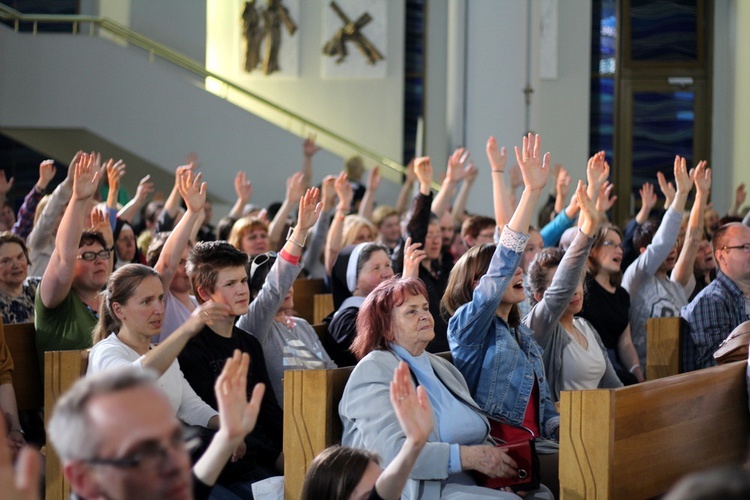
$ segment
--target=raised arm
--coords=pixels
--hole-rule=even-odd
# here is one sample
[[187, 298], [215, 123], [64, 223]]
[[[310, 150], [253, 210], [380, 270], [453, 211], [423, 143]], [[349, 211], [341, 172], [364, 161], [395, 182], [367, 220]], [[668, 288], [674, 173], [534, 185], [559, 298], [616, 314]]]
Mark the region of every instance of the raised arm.
[[471, 190], [479, 172], [477, 167], [470, 161], [466, 170], [466, 175], [463, 183], [455, 199], [451, 214], [456, 220], [463, 221], [466, 217], [466, 208]]
[[366, 190], [360, 205], [359, 212], [358, 210], [359, 215], [371, 221], [375, 197], [378, 188], [381, 182], [382, 178], [380, 174], [380, 168], [377, 164], [370, 172], [367, 182]]
[[11, 189], [15, 178], [11, 177], [8, 181], [6, 178], [5, 171], [0, 169], [0, 206], [1, 208], [5, 201], [6, 200], [7, 194]]
[[[175, 183], [166, 201], [165, 202], [163, 212], [173, 220], [177, 217], [180, 206], [180, 197], [178, 183], [179, 185], [179, 177], [176, 173], [175, 178]], [[189, 164], [178, 167], [177, 170], [180, 171], [187, 169], [191, 171], [195, 170], [195, 162], [190, 162]]]
[[287, 187], [285, 199], [278, 211], [269, 225], [269, 239], [271, 248], [277, 248], [282, 239], [282, 234], [290, 214], [294, 206], [305, 193], [304, 177], [302, 172], [297, 172], [290, 177], [287, 181]]
[[455, 150], [449, 158], [446, 170], [446, 175], [439, 192], [433, 200], [431, 210], [440, 218], [448, 208], [455, 192], [458, 183], [466, 176], [467, 172], [466, 168], [469, 156], [469, 151], [462, 147]]
[[732, 216], [740, 216], [740, 212], [743, 205], [746, 199], [747, 195], [745, 185], [746, 184], [742, 183], [736, 188], [734, 202], [728, 214]]
[[567, 200], [571, 181], [571, 177], [565, 169], [560, 164], [555, 185], [556, 191], [554, 211], [557, 215], [565, 209], [565, 200]]
[[549, 153], [542, 155], [541, 150], [541, 139], [539, 135], [534, 136], [530, 133], [523, 140], [522, 150], [515, 146], [516, 157], [523, 178], [524, 188], [518, 206], [515, 210], [508, 224], [513, 231], [523, 234], [527, 234], [535, 206], [546, 185], [549, 173], [549, 165], [550, 157]]
[[601, 150], [590, 158], [587, 165], [587, 180], [588, 182], [587, 193], [590, 199], [596, 203], [598, 199], [602, 185], [607, 181], [610, 171], [610, 166], [606, 161], [605, 152]]
[[110, 158], [105, 166], [105, 170], [108, 182], [108, 193], [106, 203], [107, 208], [111, 210], [117, 210], [118, 196], [121, 180], [125, 173], [127, 166], [121, 159], [116, 162]]
[[707, 161], [700, 161], [692, 173], [692, 178], [696, 187], [696, 196], [690, 214], [684, 242], [681, 251], [671, 275], [671, 279], [684, 287], [688, 286], [690, 279], [693, 275], [694, 262], [697, 254], [698, 246], [703, 233], [703, 216], [710, 193], [712, 174], [711, 168], [707, 168]]
[[261, 404], [265, 390], [265, 385], [261, 383], [255, 385], [249, 403], [247, 399], [247, 374], [249, 369], [250, 359], [247, 353], [241, 354], [239, 350], [235, 350], [233, 357], [227, 360], [222, 371], [215, 384], [215, 392], [219, 413], [219, 430], [215, 435], [206, 451], [198, 461], [193, 468], [194, 475], [205, 484], [210, 486], [214, 484], [225, 465], [244, 438], [255, 428]]
[[310, 232], [309, 243], [303, 254], [302, 261], [303, 268], [307, 270], [308, 274], [317, 268], [324, 250], [329, 229], [332, 214], [336, 201], [336, 196], [334, 185], [336, 178], [335, 176], [326, 176], [321, 183], [321, 198], [323, 203], [321, 213], [317, 221]]
[[145, 204], [148, 197], [154, 190], [154, 184], [151, 180], [150, 175], [146, 175], [139, 182], [134, 198], [129, 201], [117, 214], [118, 219], [125, 221], [132, 224], [133, 221], [143, 205]]
[[654, 191], [654, 186], [650, 183], [646, 182], [642, 186], [639, 191], [641, 199], [641, 207], [638, 213], [636, 214], [635, 219], [638, 225], [643, 225], [648, 219], [651, 211], [656, 204], [657, 197]]
[[494, 214], [497, 226], [501, 227], [508, 223], [513, 213], [514, 208], [511, 201], [511, 197], [505, 181], [505, 169], [507, 162], [507, 155], [505, 146], [499, 150], [495, 138], [491, 136], [487, 141], [486, 150], [487, 156], [490, 163], [493, 192], [493, 202]]
[[176, 170], [176, 184], [179, 192], [188, 207], [186, 213], [172, 231], [166, 241], [154, 269], [161, 274], [165, 292], [169, 290], [172, 281], [179, 266], [179, 262], [195, 224], [205, 204], [207, 186], [205, 182], [201, 182], [203, 174], [194, 175], [190, 169], [185, 168]]
[[241, 218], [244, 214], [244, 208], [250, 200], [252, 196], [252, 190], [253, 192], [252, 183], [247, 178], [247, 174], [243, 171], [238, 171], [234, 180], [234, 186], [237, 197], [236, 201], [229, 213], [229, 217], [237, 219]]
[[402, 361], [394, 372], [394, 376], [390, 386], [390, 400], [404, 435], [405, 439], [398, 453], [378, 478], [375, 485], [376, 492], [384, 500], [399, 499], [411, 472], [434, 427], [433, 415], [428, 396], [423, 386], [415, 388], [412, 382], [408, 365]]
[[18, 213], [18, 218], [11, 231], [25, 240], [33, 228], [36, 211], [39, 202], [43, 196], [48, 185], [54, 177], [56, 172], [56, 168], [53, 160], [48, 159], [41, 162], [39, 166], [39, 177], [37, 182], [27, 195]]
[[343, 245], [343, 230], [344, 220], [351, 206], [351, 202], [353, 198], [353, 190], [347, 179], [346, 173], [342, 171], [335, 180], [334, 187], [339, 199], [335, 214], [328, 233], [325, 250], [324, 257], [326, 272], [330, 277], [333, 265]]
[[313, 156], [321, 149], [316, 144], [316, 134], [309, 134], [303, 143], [303, 162], [302, 166], [303, 180], [303, 184], [306, 189], [310, 188], [312, 184], [313, 172]]
[[670, 208], [675, 197], [676, 191], [674, 186], [672, 182], [668, 182], [665, 177], [663, 173], [659, 171], [657, 174], [657, 180], [661, 191], [665, 197], [664, 210], [666, 210]]
[[73, 181], [73, 195], [64, 212], [57, 234], [56, 245], [42, 279], [38, 292], [45, 307], [54, 308], [62, 302], [70, 290], [73, 280], [78, 247], [84, 227], [84, 212], [90, 199], [94, 196], [98, 186], [98, 171], [94, 166], [94, 159], [93, 154], [82, 153], [77, 159], [75, 166]]
[[31, 252], [37, 247], [44, 246], [50, 240], [60, 213], [62, 213], [70, 200], [73, 187], [73, 182], [75, 167], [83, 151], [78, 151], [69, 164], [66, 178], [58, 185], [50, 196], [49, 201], [40, 215], [37, 220], [27, 239], [27, 243]]
[[416, 177], [414, 170], [414, 159], [407, 164], [406, 170], [405, 179], [398, 196], [397, 202], [395, 208], [399, 215], [403, 214], [407, 211], [410, 198], [411, 198], [411, 194]]

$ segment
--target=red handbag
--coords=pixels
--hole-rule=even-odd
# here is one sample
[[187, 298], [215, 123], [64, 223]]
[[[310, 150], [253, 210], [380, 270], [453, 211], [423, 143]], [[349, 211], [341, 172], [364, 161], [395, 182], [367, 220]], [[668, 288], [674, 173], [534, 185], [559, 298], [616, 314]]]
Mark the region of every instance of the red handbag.
[[[540, 464], [535, 445], [534, 439], [526, 439], [510, 443], [504, 443], [496, 438], [494, 439], [499, 442], [495, 446], [505, 449], [508, 454], [517, 464], [517, 472], [516, 477], [506, 478], [491, 478], [479, 472], [475, 472], [475, 477], [479, 486], [481, 486], [493, 489], [498, 489], [510, 487], [514, 491], [526, 491], [540, 489]], [[491, 435], [497, 426], [508, 425], [494, 420], [490, 420], [491, 430]]]

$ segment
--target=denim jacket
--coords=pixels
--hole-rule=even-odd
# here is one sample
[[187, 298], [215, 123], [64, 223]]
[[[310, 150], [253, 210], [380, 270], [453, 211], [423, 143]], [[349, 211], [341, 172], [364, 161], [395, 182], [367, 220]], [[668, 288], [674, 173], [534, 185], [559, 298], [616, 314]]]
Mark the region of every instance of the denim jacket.
[[540, 398], [539, 405], [540, 429], [544, 437], [551, 438], [559, 423], [559, 416], [552, 401], [545, 375], [542, 359], [543, 351], [534, 338], [533, 332], [523, 324], [513, 329], [502, 319], [495, 314], [503, 295], [519, 264], [529, 236], [513, 231], [506, 224], [486, 275], [481, 278], [473, 293], [473, 300], [459, 307], [449, 322], [448, 335], [454, 364], [464, 376], [474, 399], [482, 409], [497, 418], [513, 425], [521, 425], [536, 380]]

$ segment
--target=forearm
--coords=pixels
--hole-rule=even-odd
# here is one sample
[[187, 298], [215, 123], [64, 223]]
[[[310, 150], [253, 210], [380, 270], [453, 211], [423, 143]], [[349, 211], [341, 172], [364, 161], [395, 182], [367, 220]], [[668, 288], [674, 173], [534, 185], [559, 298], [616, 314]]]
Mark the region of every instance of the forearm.
[[343, 228], [345, 216], [345, 210], [342, 208], [338, 208], [335, 213], [328, 234], [325, 247], [325, 252], [324, 256], [326, 271], [329, 276], [331, 275], [333, 265], [342, 247], [343, 239]]
[[493, 195], [493, 207], [497, 226], [503, 226], [509, 222], [513, 214], [513, 209], [507, 186], [505, 185], [504, 172], [493, 170], [492, 173]]
[[462, 220], [465, 213], [469, 195], [473, 186], [473, 182], [466, 179], [459, 190], [458, 194], [455, 199], [451, 213], [455, 220]]
[[[19, 419], [15, 393], [11, 383], [0, 385], [0, 407], [7, 416], [10, 424], [10, 429], [7, 430], [21, 430], [20, 420]], [[1, 414], [0, 418], [5, 418]]]
[[366, 190], [359, 207], [358, 214], [366, 219], [371, 220], [374, 203], [375, 191], [368, 187]]
[[300, 258], [304, 250], [304, 245], [307, 239], [308, 233], [308, 229], [304, 228], [297, 224], [294, 228], [290, 237], [286, 242], [283, 248], [285, 252], [294, 257]]
[[24, 201], [18, 212], [18, 218], [12, 229], [12, 232], [24, 239], [28, 236], [32, 229], [37, 207], [44, 194], [44, 190], [35, 185], [30, 191], [24, 199]]
[[308, 236], [310, 238], [310, 242], [303, 254], [302, 261], [303, 268], [309, 270], [316, 266], [320, 259], [322, 253], [325, 247], [327, 234], [330, 227], [331, 211], [323, 211], [320, 215], [317, 222], [312, 229], [312, 234]]
[[635, 221], [639, 226], [644, 224], [648, 219], [650, 214], [650, 210], [648, 206], [642, 203], [641, 208], [635, 217]]
[[149, 350], [140, 360], [141, 366], [155, 371], [160, 377], [167, 371], [193, 335], [191, 324], [192, 323], [188, 322], [182, 325], [157, 346]]
[[170, 193], [164, 205], [164, 211], [173, 219], [176, 217], [179, 209], [180, 201], [180, 196], [177, 187], [175, 186]]
[[186, 247], [192, 230], [198, 218], [198, 214], [189, 209], [172, 231], [167, 239], [157, 262], [154, 267], [156, 271], [161, 274], [165, 290], [168, 290], [178, 266], [182, 253]]
[[228, 216], [233, 218], [238, 219], [242, 217], [244, 213], [244, 208], [249, 200], [247, 199], [238, 197], [235, 203], [229, 212]]
[[272, 249], [278, 248], [278, 245], [281, 240], [283, 231], [285, 227], [294, 204], [291, 200], [285, 199], [277, 213], [269, 225], [269, 240]]
[[444, 213], [447, 210], [456, 188], [456, 183], [450, 182], [447, 178], [441, 186], [441, 189], [432, 202], [431, 210], [440, 218]]
[[413, 188], [413, 183], [408, 180], [403, 183], [403, 184], [399, 193], [395, 208], [399, 215], [403, 214], [408, 208], [409, 201], [411, 197], [411, 192]]
[[209, 446], [193, 468], [194, 475], [205, 484], [211, 486], [215, 484], [218, 477], [234, 451], [239, 444], [239, 440], [234, 441], [223, 435], [220, 429], [215, 435]]
[[414, 443], [407, 438], [398, 454], [394, 459], [382, 473], [378, 479], [375, 485], [376, 490], [379, 496], [385, 500], [396, 499], [400, 498], [404, 487], [412, 469], [418, 458], [420, 453], [425, 444]]
[[687, 200], [689, 192], [682, 193], [678, 191], [675, 196], [670, 206], [676, 213], [683, 214], [684, 210]]
[[622, 363], [627, 370], [635, 376], [640, 381], [644, 380], [643, 373], [643, 369], [640, 365], [639, 357], [632, 341], [632, 338], [629, 325], [624, 332], [620, 336], [618, 340], [618, 354]]
[[537, 202], [541, 194], [541, 190], [534, 190], [524, 189], [521, 196], [519, 204], [508, 223], [509, 227], [516, 232], [527, 233], [531, 220], [536, 202]]
[[135, 197], [123, 207], [119, 211], [117, 215], [118, 218], [129, 223], [132, 223], [139, 211], [143, 205], [143, 201], [137, 197]]

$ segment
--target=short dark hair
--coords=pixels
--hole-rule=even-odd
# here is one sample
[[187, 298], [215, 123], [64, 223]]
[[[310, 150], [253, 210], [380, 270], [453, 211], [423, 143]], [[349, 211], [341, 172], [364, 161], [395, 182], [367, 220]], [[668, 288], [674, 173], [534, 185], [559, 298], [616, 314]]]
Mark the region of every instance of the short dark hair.
[[231, 267], [243, 267], [247, 270], [248, 256], [244, 253], [225, 241], [210, 241], [197, 243], [190, 252], [186, 266], [186, 271], [190, 279], [197, 301], [202, 302], [197, 291], [199, 287], [214, 291], [219, 270]]
[[331, 446], [316, 456], [306, 474], [301, 495], [301, 500], [316, 500], [320, 499], [337, 500], [348, 500], [359, 483], [371, 461], [379, 465], [379, 457], [375, 454], [365, 450], [340, 446]]
[[532, 305], [536, 303], [535, 295], [538, 293], [543, 295], [547, 288], [547, 284], [549, 280], [549, 271], [559, 265], [565, 253], [565, 251], [557, 247], [549, 247], [543, 249], [536, 257], [529, 267], [526, 282], [527, 294]]
[[479, 215], [468, 217], [463, 223], [461, 229], [461, 233], [462, 237], [470, 236], [476, 239], [481, 231], [489, 227], [495, 228], [496, 221], [490, 217]]
[[97, 243], [101, 245], [103, 249], [108, 250], [106, 242], [101, 232], [90, 230], [86, 230], [82, 232], [81, 237], [79, 241], [79, 248]]
[[4, 231], [0, 233], [0, 247], [6, 244], [13, 243], [18, 244], [21, 248], [28, 264], [31, 265], [28, 248], [25, 242], [22, 238], [15, 234], [10, 231]]
[[659, 225], [658, 221], [650, 219], [637, 228], [633, 236], [633, 243], [634, 247], [637, 251], [650, 245], [657, 230]]

